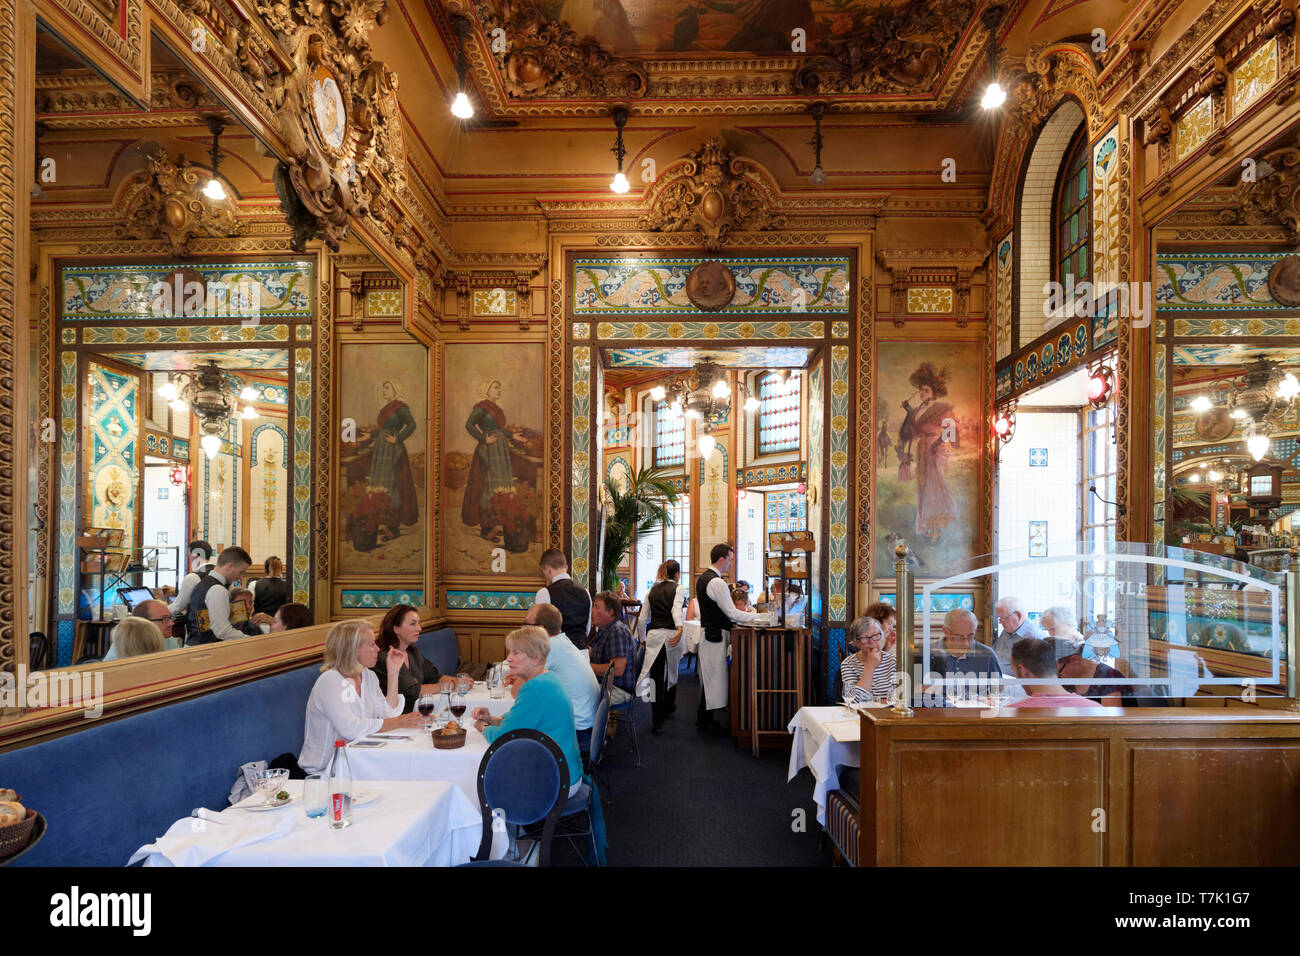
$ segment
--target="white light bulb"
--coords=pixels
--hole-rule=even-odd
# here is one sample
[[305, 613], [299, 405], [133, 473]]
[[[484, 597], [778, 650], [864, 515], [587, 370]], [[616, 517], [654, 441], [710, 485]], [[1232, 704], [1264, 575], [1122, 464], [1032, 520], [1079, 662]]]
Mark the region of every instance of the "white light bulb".
[[1239, 420], [1246, 419], [1248, 416], [1246, 412], [1241, 409], [1233, 409], [1230, 413], [1230, 417]]
[[208, 198], [217, 201], [224, 200], [227, 196], [225, 189], [221, 182], [217, 178], [213, 177], [203, 189], [203, 194]]
[[1207, 474], [1209, 481], [1213, 483], [1217, 483], [1221, 481], [1223, 477], [1222, 473], [1216, 470], [1210, 470]]
[[157, 393], [160, 397], [169, 402], [178, 399], [180, 394], [175, 384], [169, 381], [159, 388]]
[[710, 435], [704, 434], [698, 437], [698, 446], [702, 459], [707, 461], [712, 455], [716, 447], [716, 440]]
[[650, 391], [651, 398], [656, 401], [662, 401], [666, 396], [666, 391], [664, 387], [660, 386], [655, 386]]
[[810, 184], [817, 186], [824, 185], [827, 181], [827, 177], [822, 167], [817, 165], [810, 176]]
[[1278, 397], [1285, 401], [1290, 402], [1300, 394], [1300, 380], [1292, 373], [1288, 372], [1279, 384], [1278, 389]]
[[188, 405], [181, 399], [177, 398], [168, 403], [170, 408], [177, 413], [184, 413], [188, 411]]
[[221, 448], [221, 440], [218, 436], [212, 435], [204, 435], [201, 440], [201, 444], [208, 458], [213, 459]]
[[1190, 408], [1199, 414], [1207, 411], [1213, 407], [1211, 400], [1207, 396], [1201, 395], [1193, 399], [1190, 404]]
[[258, 413], [254, 407], [250, 405], [244, 407], [242, 413], [242, 417], [246, 419], [258, 418]]
[[728, 383], [723, 379], [718, 379], [712, 387], [712, 392], [713, 396], [720, 399], [727, 397], [729, 389]]
[[750, 396], [746, 401], [744, 406], [747, 411], [752, 412], [756, 411], [760, 406], [760, 400], [756, 397]]
[[1199, 473], [1194, 473], [1189, 476], [1189, 482], [1193, 484], [1198, 484], [1201, 480]]
[[995, 109], [1001, 106], [1005, 101], [1006, 95], [998, 82], [994, 81], [988, 85], [984, 93], [981, 103], [982, 108], [987, 109]]
[[458, 92], [451, 106], [451, 111], [454, 116], [461, 119], [470, 119], [474, 114], [474, 109], [466, 93], [463, 90]]
[[258, 397], [258, 393], [256, 389], [251, 386], [245, 386], [241, 391], [239, 397], [241, 401], [248, 402], [255, 401]]
[[685, 416], [688, 418], [699, 418], [699, 411], [692, 409], [687, 409], [685, 412]]
[[616, 193], [621, 194], [627, 193], [630, 188], [629, 182], [623, 172], [619, 171], [613, 179], [610, 185], [611, 190]]
[[1254, 434], [1248, 438], [1246, 444], [1251, 454], [1256, 461], [1260, 460], [1268, 453], [1271, 443], [1268, 435], [1258, 434]]

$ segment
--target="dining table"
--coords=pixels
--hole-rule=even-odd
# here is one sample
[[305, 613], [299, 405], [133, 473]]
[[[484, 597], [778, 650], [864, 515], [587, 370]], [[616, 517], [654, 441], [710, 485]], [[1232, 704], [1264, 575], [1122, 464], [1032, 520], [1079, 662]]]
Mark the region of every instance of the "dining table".
[[460, 787], [448, 781], [369, 781], [355, 785], [351, 826], [333, 830], [326, 816], [308, 818], [303, 800], [304, 781], [286, 781], [282, 786], [292, 797], [284, 806], [260, 810], [266, 798], [257, 792], [221, 812], [198, 808], [194, 815], [177, 821], [157, 840], [138, 849], [129, 862], [151, 866], [452, 866], [467, 862], [478, 852], [482, 833], [482, 818], [476, 802], [468, 799]]
[[798, 710], [787, 726], [792, 742], [787, 781], [793, 780], [800, 770], [807, 766], [814, 779], [814, 801], [817, 807], [817, 821], [824, 826], [827, 794], [839, 788], [839, 772], [843, 767], [860, 767], [860, 744], [851, 726], [860, 723], [860, 716], [846, 705], [832, 706], [804, 706]]

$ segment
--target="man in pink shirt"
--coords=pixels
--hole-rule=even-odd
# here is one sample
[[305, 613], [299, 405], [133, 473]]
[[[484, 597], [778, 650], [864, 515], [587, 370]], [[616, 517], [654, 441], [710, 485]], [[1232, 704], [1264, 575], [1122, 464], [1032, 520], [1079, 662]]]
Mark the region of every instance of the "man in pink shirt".
[[[1022, 638], [1014, 645], [1010, 654], [1012, 670], [1018, 679], [1051, 678], [1051, 683], [1031, 685], [1024, 687], [1029, 696], [1008, 706], [1014, 707], [1046, 707], [1051, 708], [1102, 707], [1098, 702], [1067, 691], [1058, 681], [1057, 661], [1058, 657], [1057, 639]], [[1068, 641], [1061, 641], [1065, 646], [1062, 650], [1068, 653], [1070, 646]]]

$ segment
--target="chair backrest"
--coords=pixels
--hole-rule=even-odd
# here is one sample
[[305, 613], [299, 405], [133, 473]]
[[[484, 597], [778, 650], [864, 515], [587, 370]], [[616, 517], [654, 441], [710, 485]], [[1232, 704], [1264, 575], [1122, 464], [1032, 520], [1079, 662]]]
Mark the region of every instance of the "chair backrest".
[[607, 668], [603, 676], [602, 681], [601, 693], [603, 699], [608, 700], [610, 696], [610, 690], [614, 677], [613, 666]]
[[507, 824], [528, 825], [545, 819], [540, 848], [540, 865], [548, 866], [551, 837], [568, 796], [569, 769], [562, 751], [548, 735], [531, 728], [521, 728], [505, 733], [490, 746], [481, 761], [477, 777], [478, 794], [483, 820], [481, 843], [475, 859], [487, 859], [490, 855], [493, 827], [498, 816]]
[[[646, 652], [646, 646], [645, 642], [640, 642], [637, 647], [635, 656], [634, 675], [634, 680], [638, 680], [643, 669]], [[667, 648], [663, 648], [661, 652], [667, 654]]]
[[607, 728], [610, 706], [610, 699], [607, 691], [599, 700], [593, 719], [589, 749], [589, 759], [593, 765], [597, 762], [602, 751]]
[[47, 636], [42, 632], [31, 632], [29, 636], [29, 646], [28, 665], [30, 670], [39, 670], [48, 668], [50, 663], [48, 660], [50, 644]]

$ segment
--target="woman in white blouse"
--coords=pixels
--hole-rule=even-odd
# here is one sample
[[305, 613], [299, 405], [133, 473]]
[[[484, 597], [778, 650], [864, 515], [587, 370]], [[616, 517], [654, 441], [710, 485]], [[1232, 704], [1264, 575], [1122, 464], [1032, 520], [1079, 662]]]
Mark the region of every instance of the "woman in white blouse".
[[387, 653], [388, 695], [384, 696], [372, 667], [378, 662], [379, 652], [373, 628], [368, 622], [355, 620], [336, 623], [327, 634], [321, 675], [316, 681], [307, 704], [303, 747], [297, 762], [306, 774], [323, 772], [331, 757], [335, 740], [342, 739], [350, 742], [375, 733], [400, 728], [417, 728], [423, 720], [418, 713], [403, 714], [403, 701], [398, 690], [398, 675], [406, 661], [406, 654], [395, 647]]

